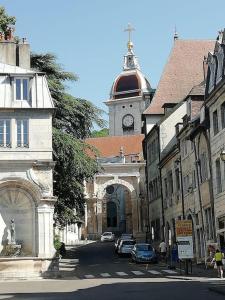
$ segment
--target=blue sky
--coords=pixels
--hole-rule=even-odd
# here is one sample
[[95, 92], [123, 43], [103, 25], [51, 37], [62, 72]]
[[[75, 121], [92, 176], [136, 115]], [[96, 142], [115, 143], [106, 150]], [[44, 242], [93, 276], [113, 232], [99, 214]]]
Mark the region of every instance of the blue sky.
[[33, 52], [41, 53], [52, 52], [56, 54], [59, 62], [69, 71], [76, 73], [79, 77], [79, 81], [69, 86], [71, 93], [75, 96], [90, 100], [96, 105], [106, 110], [106, 106], [102, 102], [108, 99], [110, 88], [115, 77], [122, 70], [123, 56], [126, 52], [127, 34], [123, 31], [129, 22], [136, 28], [133, 36], [134, 50], [139, 59], [142, 70], [154, 88], [156, 88], [173, 43], [173, 36], [175, 24], [180, 38], [187, 39], [215, 39], [219, 30], [225, 27], [224, 13], [225, 9], [225, 2], [221, 0], [216, 1], [215, 5], [207, 0], [184, 1], [180, 0], [160, 0], [156, 1], [148, 0], [66, 0], [62, 1], [56, 0], [2, 0], [0, 4], [4, 6], [9, 14], [17, 17], [16, 35], [27, 37]]

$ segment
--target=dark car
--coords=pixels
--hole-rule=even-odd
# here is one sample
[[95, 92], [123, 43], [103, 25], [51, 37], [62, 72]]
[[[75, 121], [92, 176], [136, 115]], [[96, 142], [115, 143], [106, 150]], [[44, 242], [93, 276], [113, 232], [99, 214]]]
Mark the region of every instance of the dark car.
[[158, 259], [156, 253], [154, 249], [150, 244], [144, 243], [140, 243], [135, 245], [131, 253], [132, 261], [136, 262], [137, 263], [157, 263], [158, 261]]

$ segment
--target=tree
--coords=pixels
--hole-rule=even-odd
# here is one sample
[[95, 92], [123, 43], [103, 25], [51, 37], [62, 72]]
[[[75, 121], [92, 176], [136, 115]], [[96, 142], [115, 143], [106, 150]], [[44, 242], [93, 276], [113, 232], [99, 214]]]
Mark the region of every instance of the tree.
[[96, 130], [92, 131], [91, 133], [91, 137], [95, 138], [96, 137], [104, 137], [109, 135], [109, 129], [107, 128], [102, 128], [104, 129]]
[[15, 25], [16, 21], [16, 18], [13, 16], [8, 16], [6, 12], [4, 7], [0, 6], [0, 30], [4, 35], [6, 39], [8, 34], [9, 28], [11, 25]]
[[103, 112], [87, 100], [76, 98], [66, 92], [65, 82], [69, 80], [74, 82], [78, 77], [72, 73], [64, 71], [60, 65], [56, 63], [56, 57], [52, 54], [49, 53], [45, 54], [32, 54], [31, 59], [31, 67], [46, 73], [50, 91], [53, 97], [56, 108], [53, 120], [53, 152], [56, 163], [54, 174], [54, 192], [58, 199], [55, 207], [56, 219], [62, 226], [66, 223], [70, 223], [75, 221], [74, 208], [78, 211], [82, 213], [84, 200], [84, 180], [90, 179], [98, 170], [98, 166], [96, 160], [89, 157], [87, 151], [96, 152], [92, 147], [84, 142], [84, 139], [90, 136], [94, 123], [101, 127], [105, 126], [105, 122], [101, 117]]

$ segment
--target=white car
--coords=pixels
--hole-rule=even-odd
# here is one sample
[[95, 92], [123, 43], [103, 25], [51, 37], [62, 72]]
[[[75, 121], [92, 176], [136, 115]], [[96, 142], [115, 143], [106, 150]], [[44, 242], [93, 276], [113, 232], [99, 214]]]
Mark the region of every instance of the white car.
[[111, 232], [104, 232], [101, 236], [100, 240], [102, 241], [100, 242], [109, 241], [114, 241], [115, 239], [115, 235]]
[[118, 254], [120, 255], [127, 254], [131, 254], [132, 251], [136, 242], [134, 241], [136, 240], [132, 240], [128, 239], [130, 240], [126, 239], [128, 240], [121, 240], [118, 248]]

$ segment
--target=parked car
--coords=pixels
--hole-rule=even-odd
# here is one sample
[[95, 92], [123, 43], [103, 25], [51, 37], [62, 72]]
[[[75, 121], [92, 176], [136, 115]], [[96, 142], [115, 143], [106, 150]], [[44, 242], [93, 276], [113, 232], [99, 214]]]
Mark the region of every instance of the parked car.
[[115, 235], [111, 232], [104, 232], [103, 234], [102, 232], [101, 239], [100, 237], [101, 242], [108, 241], [114, 241], [115, 239]]
[[132, 250], [131, 255], [132, 261], [139, 263], [143, 262], [144, 263], [157, 263], [158, 261], [158, 259], [156, 253], [154, 249], [150, 244], [144, 243], [137, 243]]
[[117, 251], [119, 255], [130, 254], [131, 254], [132, 251], [135, 244], [135, 240], [127, 239], [125, 240], [121, 240], [118, 247], [118, 251]]
[[122, 240], [134, 240], [133, 237], [133, 235], [132, 234], [125, 233], [121, 234], [121, 236], [116, 240], [115, 245], [115, 253], [119, 252], [118, 251], [118, 248], [121, 241]]

